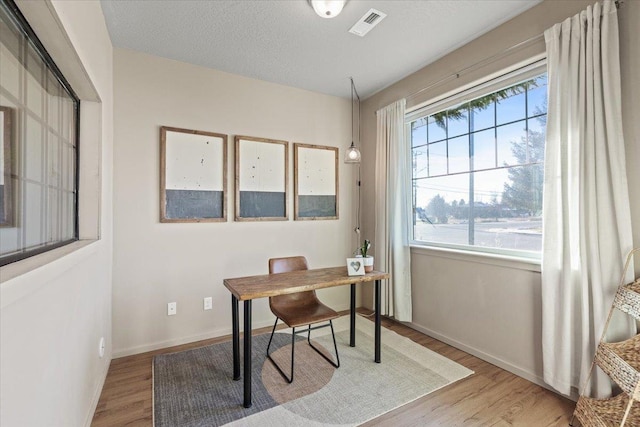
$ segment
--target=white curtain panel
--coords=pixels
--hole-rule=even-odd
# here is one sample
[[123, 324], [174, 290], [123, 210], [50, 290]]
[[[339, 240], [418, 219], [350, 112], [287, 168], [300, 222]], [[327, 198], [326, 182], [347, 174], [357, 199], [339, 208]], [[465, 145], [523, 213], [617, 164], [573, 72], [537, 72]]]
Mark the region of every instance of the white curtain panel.
[[[543, 349], [544, 380], [561, 393], [569, 396], [572, 387], [580, 389], [585, 382], [619, 281], [626, 254], [632, 247], [632, 234], [621, 115], [621, 92], [617, 12], [613, 0], [595, 5], [545, 31], [548, 68], [548, 119], [546, 136], [542, 267]], [[631, 335], [635, 330], [633, 323], [622, 316], [613, 319], [608, 336], [609, 340]], [[611, 384], [605, 375], [601, 374], [592, 380], [590, 393], [601, 396], [611, 395]]]
[[410, 148], [404, 132], [405, 100], [403, 99], [377, 111], [377, 132], [375, 178], [375, 239], [373, 243], [376, 263], [379, 269], [390, 273], [390, 278], [385, 284], [382, 299], [383, 314], [391, 316], [400, 321], [412, 321], [410, 252], [409, 241], [409, 229], [411, 222], [409, 191], [411, 187], [411, 173]]

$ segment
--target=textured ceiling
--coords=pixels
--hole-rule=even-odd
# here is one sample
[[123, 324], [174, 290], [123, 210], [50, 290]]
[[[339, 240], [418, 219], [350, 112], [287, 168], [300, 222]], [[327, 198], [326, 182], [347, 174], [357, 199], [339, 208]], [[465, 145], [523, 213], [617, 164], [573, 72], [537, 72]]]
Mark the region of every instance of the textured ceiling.
[[[317, 16], [306, 0], [217, 0], [213, 1], [141, 0], [101, 0], [102, 6], [113, 44], [117, 47], [130, 49], [241, 75], [336, 96], [350, 97], [349, 76], [353, 77], [360, 96], [364, 99], [419, 69], [540, 2], [542, 0], [468, 0], [390, 1], [349, 0], [340, 15], [332, 19], [323, 19]], [[349, 28], [371, 8], [377, 9], [389, 15], [364, 38], [348, 33]]]

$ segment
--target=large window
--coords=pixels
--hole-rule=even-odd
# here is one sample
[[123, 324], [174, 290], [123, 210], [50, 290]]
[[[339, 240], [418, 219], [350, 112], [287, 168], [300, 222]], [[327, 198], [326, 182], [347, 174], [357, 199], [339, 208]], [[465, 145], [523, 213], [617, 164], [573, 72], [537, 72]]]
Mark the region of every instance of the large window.
[[408, 114], [408, 134], [411, 139], [413, 170], [412, 188], [413, 194], [413, 240], [439, 246], [455, 247], [476, 250], [534, 256], [540, 253], [542, 241], [542, 208], [543, 170], [546, 116], [546, 73], [539, 67], [527, 73], [505, 76], [497, 83], [487, 84], [483, 92], [477, 88], [436, 105], [428, 106], [420, 112]]
[[12, 1], [0, 0], [0, 266], [75, 241], [78, 235], [77, 206], [78, 119], [79, 111], [79, 100]]

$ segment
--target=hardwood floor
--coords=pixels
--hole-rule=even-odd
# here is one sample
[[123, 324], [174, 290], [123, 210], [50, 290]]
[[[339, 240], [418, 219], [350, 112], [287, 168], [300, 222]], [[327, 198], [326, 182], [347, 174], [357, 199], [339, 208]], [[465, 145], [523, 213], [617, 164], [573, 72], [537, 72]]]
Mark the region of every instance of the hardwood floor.
[[[491, 364], [389, 319], [383, 318], [384, 326], [474, 371], [473, 375], [370, 421], [364, 426], [529, 426], [533, 427], [554, 426], [567, 426], [571, 417], [575, 403]], [[150, 427], [152, 423], [152, 397], [151, 364], [154, 355], [190, 349], [229, 340], [231, 336], [227, 336], [112, 360], [92, 423], [93, 427], [110, 426], [141, 426]], [[254, 334], [270, 332], [270, 328], [255, 330]]]

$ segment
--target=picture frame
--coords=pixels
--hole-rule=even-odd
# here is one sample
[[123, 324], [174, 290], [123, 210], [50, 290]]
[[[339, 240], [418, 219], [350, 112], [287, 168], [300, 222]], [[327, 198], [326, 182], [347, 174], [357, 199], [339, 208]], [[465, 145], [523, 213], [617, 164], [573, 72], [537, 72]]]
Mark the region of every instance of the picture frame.
[[347, 268], [347, 272], [348, 276], [360, 276], [365, 275], [365, 270], [363, 258], [347, 258], [346, 261]]
[[12, 172], [12, 157], [13, 119], [14, 109], [6, 106], [0, 106], [0, 227], [13, 227], [13, 195]]
[[235, 221], [286, 221], [289, 217], [288, 184], [288, 141], [238, 135], [234, 137], [235, 143]]
[[160, 131], [160, 223], [227, 222], [227, 135], [211, 132], [161, 126]]
[[339, 196], [338, 147], [333, 147], [298, 143], [294, 143], [294, 220], [337, 220], [339, 216]]

